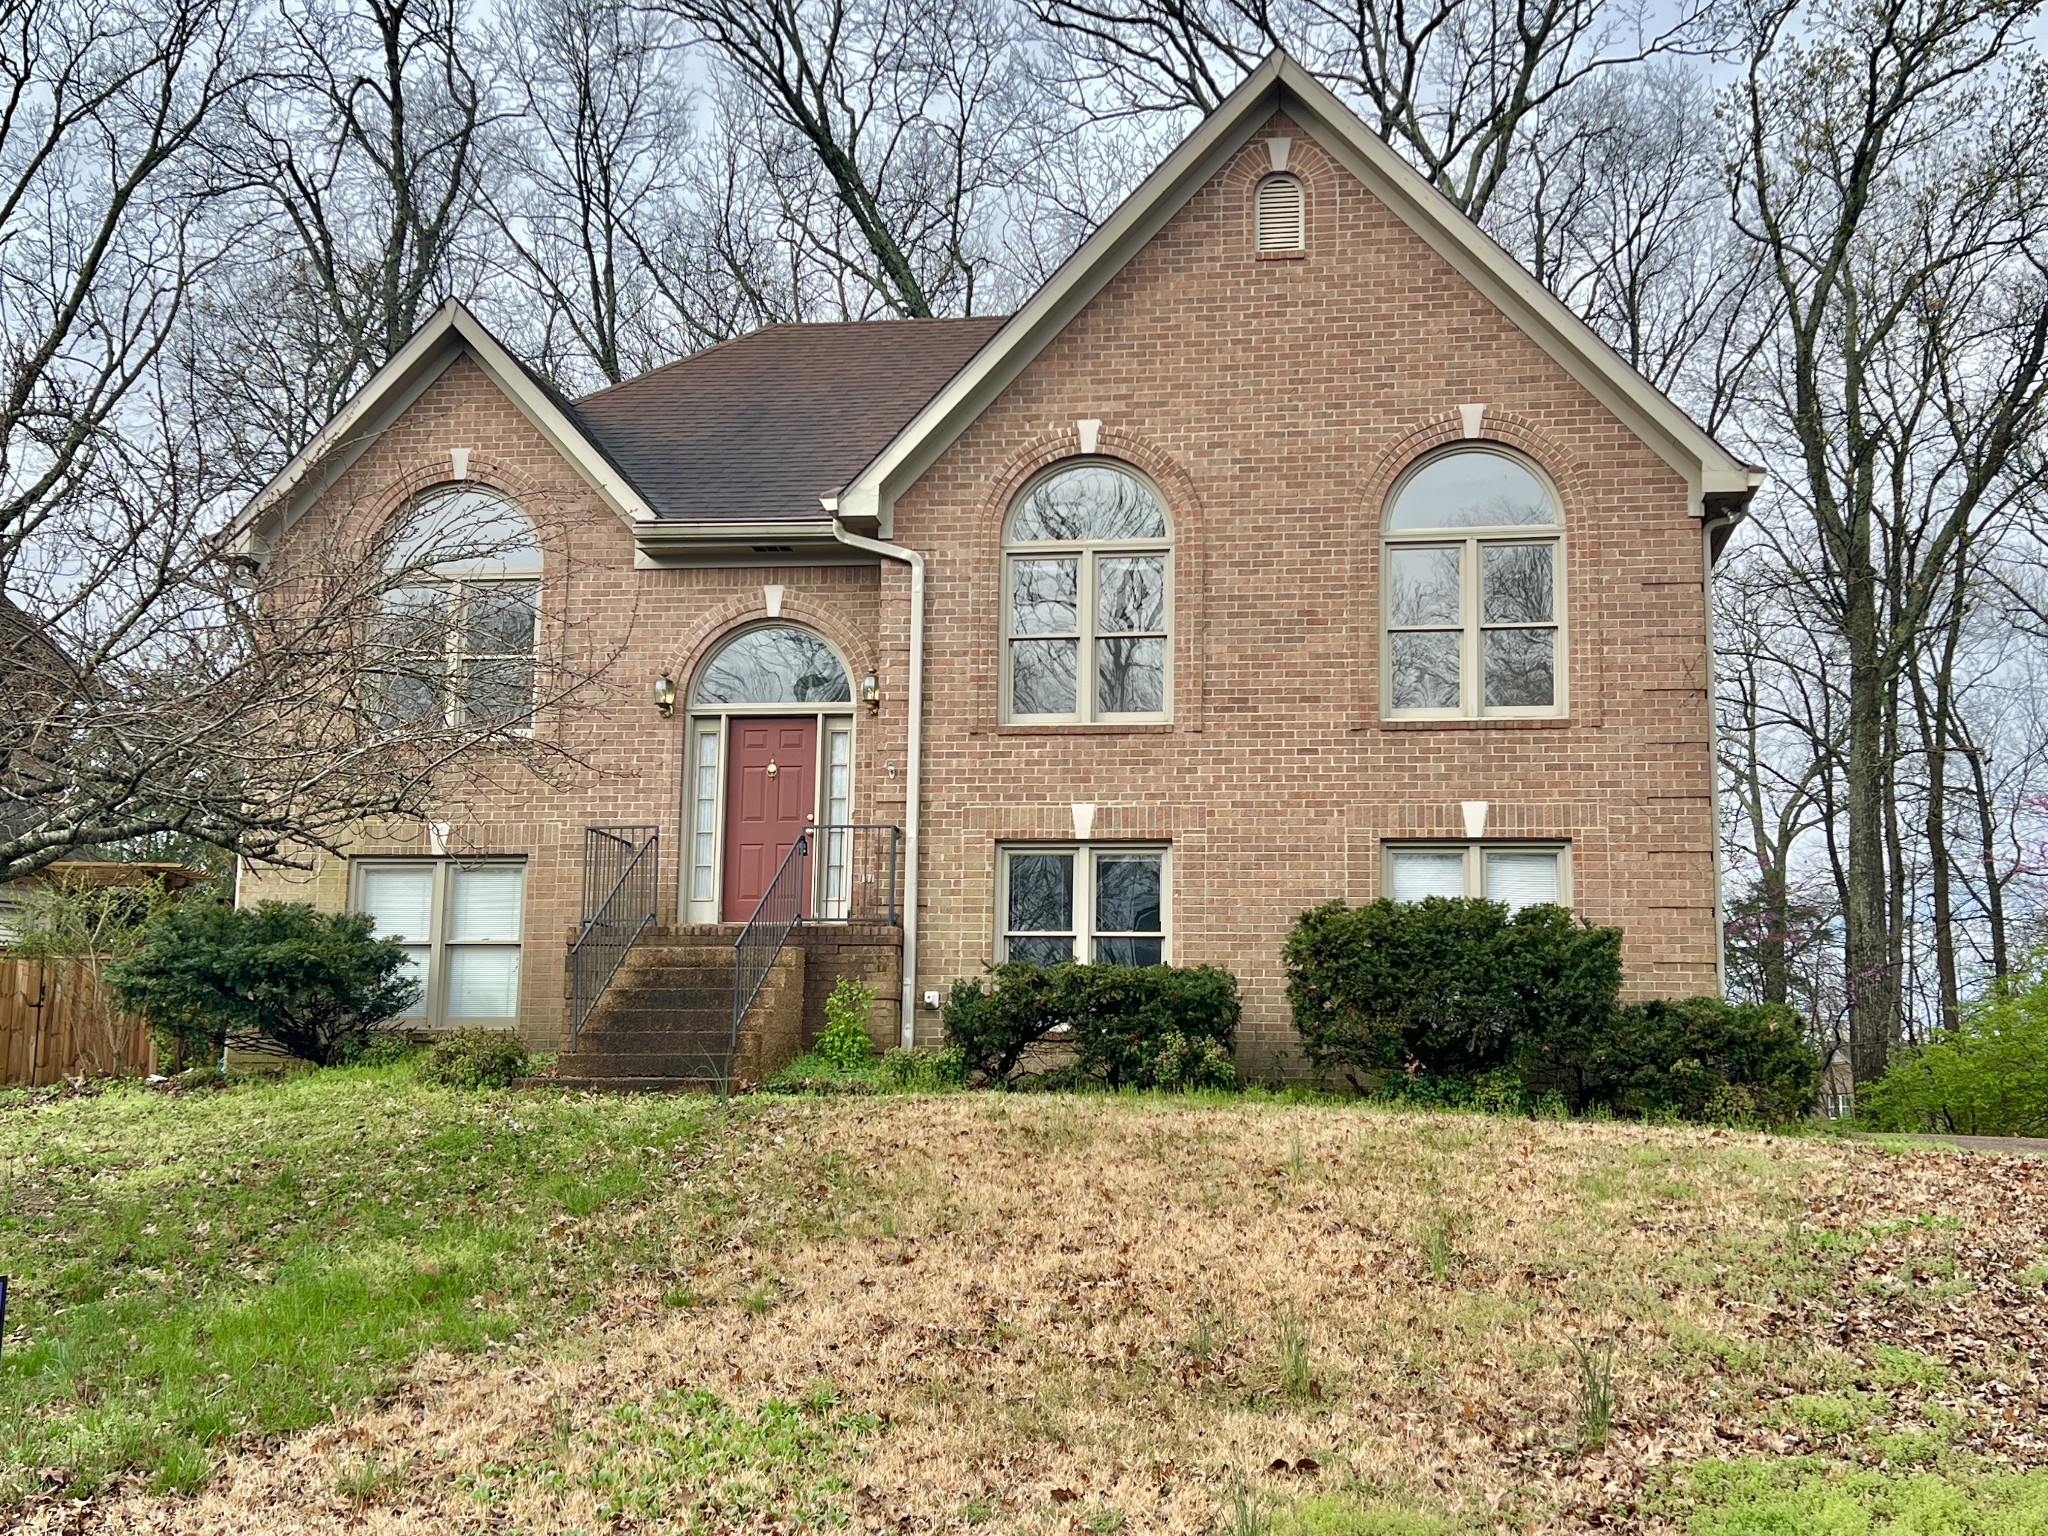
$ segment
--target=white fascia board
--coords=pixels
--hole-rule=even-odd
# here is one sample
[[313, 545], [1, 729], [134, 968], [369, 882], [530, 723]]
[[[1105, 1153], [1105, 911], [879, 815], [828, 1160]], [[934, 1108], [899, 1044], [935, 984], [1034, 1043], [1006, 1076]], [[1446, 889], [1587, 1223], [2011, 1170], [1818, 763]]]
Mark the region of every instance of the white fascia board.
[[884, 538], [893, 537], [893, 501], [1242, 145], [1280, 108], [1305, 119], [1304, 124], [1374, 194], [1686, 480], [1694, 515], [1702, 515], [1705, 497], [1746, 498], [1764, 479], [1761, 471], [1734, 458], [1423, 178], [1322, 84], [1288, 56], [1272, 53], [1189, 135], [942, 391], [838, 495], [840, 516], [876, 518]]
[[311, 499], [327, 488], [401, 411], [419, 397], [465, 351], [540, 433], [571, 463], [613, 511], [631, 524], [656, 520], [654, 510], [532, 380], [488, 330], [460, 304], [451, 300], [443, 305], [245, 507], [228, 529], [229, 546], [237, 553], [259, 557]]

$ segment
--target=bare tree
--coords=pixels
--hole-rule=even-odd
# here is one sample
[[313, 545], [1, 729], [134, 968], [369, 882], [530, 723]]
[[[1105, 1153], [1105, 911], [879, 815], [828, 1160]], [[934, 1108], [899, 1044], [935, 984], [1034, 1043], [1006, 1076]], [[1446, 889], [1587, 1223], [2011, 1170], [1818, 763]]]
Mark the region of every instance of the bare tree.
[[232, 0], [157, 0], [109, 9], [68, 0], [0, 0], [0, 445], [0, 590], [4, 590], [16, 550], [97, 471], [108, 436], [119, 434], [118, 414], [174, 330], [190, 290], [218, 249], [209, 226], [227, 188], [216, 159], [223, 122], [251, 83], [251, 70], [237, 43], [248, 18]]
[[565, 379], [588, 373], [610, 385], [689, 349], [645, 266], [639, 230], [656, 228], [688, 194], [683, 178], [691, 107], [663, 19], [610, 0], [512, 0], [501, 13], [502, 62], [516, 113], [503, 126], [505, 173], [488, 188], [499, 231], [511, 253], [514, 283], [538, 308], [538, 317], [512, 334], [533, 337], [532, 358], [551, 376]]
[[297, 863], [381, 818], [444, 819], [472, 793], [580, 765], [573, 714], [602, 695], [620, 634], [570, 622], [563, 597], [574, 575], [567, 555], [534, 564], [532, 579], [478, 581], [465, 572], [507, 564], [504, 553], [532, 547], [524, 525], [466, 512], [460, 522], [427, 522], [425, 511], [374, 527], [352, 506], [334, 508], [263, 566], [234, 554], [212, 530], [215, 481], [193, 434], [176, 431], [182, 400], [164, 392], [164, 431], [23, 552], [0, 656], [0, 881], [80, 851], [166, 836], [189, 838], [263, 861]]
[[492, 83], [476, 67], [483, 56], [456, 0], [297, 0], [285, 6], [269, 40], [265, 87], [248, 110], [247, 172], [267, 190], [266, 215], [283, 231], [238, 263], [231, 293], [258, 292], [261, 304], [216, 303], [212, 320], [220, 333], [212, 372], [226, 386], [220, 408], [231, 413], [253, 395], [293, 404], [289, 416], [256, 401], [272, 458], [296, 451], [375, 369], [401, 348], [441, 298], [470, 296], [484, 274], [466, 239], [482, 220], [483, 137], [497, 119]]
[[1430, 0], [1416, 8], [1383, 0], [1304, 0], [1279, 6], [1266, 0], [1032, 0], [1037, 18], [1074, 49], [1077, 86], [1123, 112], [1211, 111], [1266, 53], [1284, 47], [1342, 95], [1360, 105], [1368, 122], [1468, 214], [1483, 222], [1541, 115], [1581, 84], [1663, 53], [1707, 45], [1712, 7], [1687, 0], [1653, 28], [1646, 11], [1594, 0]]
[[[863, 314], [865, 294], [903, 317], [973, 312], [990, 301], [986, 278], [1000, 248], [995, 232], [1008, 194], [1025, 172], [1019, 128], [1048, 105], [1023, 85], [1018, 27], [995, 0], [658, 0], [699, 41], [725, 77], [747, 93], [753, 110], [725, 113], [726, 123], [753, 130], [753, 154], [782, 194], [786, 212], [806, 214], [788, 226], [847, 288], [847, 313]], [[828, 201], [811, 201], [802, 190], [814, 181], [830, 194]]]
[[1822, 560], [1811, 592], [1844, 646], [1847, 719], [1841, 781], [1848, 842], [1842, 875], [1852, 1065], [1858, 1083], [1880, 1074], [1901, 1021], [1901, 920], [1907, 877], [1899, 815], [1899, 697], [1970, 531], [1996, 521], [2017, 505], [2014, 472], [2048, 402], [2048, 293], [2039, 260], [2048, 196], [2038, 75], [2006, 67], [2030, 8], [1975, 0], [1848, 6], [1776, 5], [1755, 15], [1749, 67], [1735, 97], [1738, 218], [1762, 254], [1780, 311], [1751, 427], [1794, 466], [1773, 511], [1811, 524]]

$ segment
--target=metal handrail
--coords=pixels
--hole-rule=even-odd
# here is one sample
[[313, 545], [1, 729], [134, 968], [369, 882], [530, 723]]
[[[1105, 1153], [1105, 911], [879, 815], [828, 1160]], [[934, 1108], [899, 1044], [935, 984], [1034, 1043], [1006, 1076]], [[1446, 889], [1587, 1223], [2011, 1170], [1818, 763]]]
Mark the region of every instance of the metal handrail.
[[654, 920], [658, 881], [658, 828], [651, 826], [585, 828], [582, 913], [578, 934], [570, 950], [571, 1002], [571, 1049], [577, 1045], [581, 1030], [633, 944]]
[[808, 859], [810, 838], [808, 829], [793, 840], [746, 924], [742, 928], [734, 944], [734, 980], [731, 1049], [737, 1055], [742, 1017], [759, 991], [792, 930], [801, 921], [805, 894], [804, 870]]
[[901, 830], [892, 824], [830, 824], [807, 827], [794, 839], [735, 942], [731, 1049], [737, 1055], [741, 1022], [794, 928], [804, 923], [879, 921], [894, 925], [901, 919], [898, 907]]

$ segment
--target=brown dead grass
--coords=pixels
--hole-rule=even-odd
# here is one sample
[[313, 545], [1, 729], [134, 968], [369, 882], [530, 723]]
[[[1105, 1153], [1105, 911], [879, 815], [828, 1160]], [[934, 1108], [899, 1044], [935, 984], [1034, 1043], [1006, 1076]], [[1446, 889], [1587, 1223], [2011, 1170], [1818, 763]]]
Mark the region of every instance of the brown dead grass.
[[[1785, 1411], [1791, 1394], [1862, 1393], [1879, 1429], [1925, 1427], [1930, 1412], [1962, 1415], [1952, 1441], [2011, 1466], [2042, 1462], [2041, 1285], [2014, 1279], [2048, 1245], [2048, 1162], [1729, 1133], [1272, 1105], [961, 1096], [775, 1103], [740, 1121], [715, 1172], [734, 1195], [730, 1221], [677, 1235], [674, 1272], [612, 1298], [575, 1338], [524, 1364], [427, 1360], [396, 1400], [282, 1444], [244, 1449], [199, 1497], [37, 1510], [33, 1526], [122, 1533], [782, 1528], [804, 1504], [837, 1505], [861, 1528], [1182, 1531], [1221, 1529], [1235, 1493], [1256, 1503], [1329, 1488], [1408, 1503], [1478, 1529], [1661, 1528], [1636, 1502], [1670, 1464], [1710, 1454], [1857, 1450]], [[677, 1450], [692, 1421], [683, 1394], [706, 1388], [744, 1413], [827, 1386], [837, 1395], [809, 1471], [693, 1464]], [[1581, 1349], [1613, 1346], [1614, 1436], [1603, 1450], [1583, 1446]]]

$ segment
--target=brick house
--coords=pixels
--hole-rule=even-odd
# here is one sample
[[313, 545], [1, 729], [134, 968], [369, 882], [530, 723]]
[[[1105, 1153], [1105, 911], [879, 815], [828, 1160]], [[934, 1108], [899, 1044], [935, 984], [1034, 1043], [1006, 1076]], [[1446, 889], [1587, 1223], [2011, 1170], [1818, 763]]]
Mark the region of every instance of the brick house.
[[[1760, 478], [1646, 383], [1290, 59], [1274, 55], [1193, 133], [1018, 313], [1007, 318], [790, 326], [755, 333], [572, 403], [553, 395], [459, 306], [447, 306], [246, 512], [242, 537], [259, 557], [340, 518], [523, 519], [526, 552], [484, 575], [531, 593], [524, 639], [566, 625], [609, 658], [594, 699], [532, 728], [575, 734], [587, 771], [470, 794], [436, 827], [385, 829], [308, 874], [249, 873], [241, 892], [361, 905], [416, 946], [429, 978], [426, 1024], [508, 1019], [549, 1047], [576, 1032], [591, 1077], [689, 1076], [660, 1040], [721, 1036], [731, 1013], [734, 936], [797, 880], [806, 913], [750, 1010], [743, 1076], [793, 1048], [833, 975], [857, 969], [878, 982], [877, 1039], [935, 1043], [937, 991], [1003, 956], [1220, 963], [1241, 978], [1246, 1067], [1285, 1065], [1294, 1043], [1278, 954], [1295, 915], [1321, 900], [1446, 892], [1566, 902], [1588, 920], [1622, 925], [1632, 995], [1717, 991], [1719, 959], [1708, 570]], [[659, 852], [634, 865], [627, 958], [601, 996], [564, 961], [601, 899], [652, 836]]]

